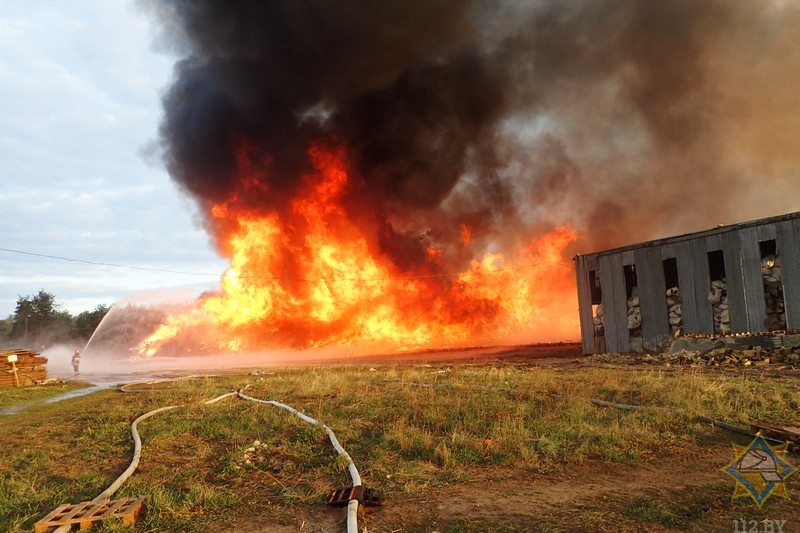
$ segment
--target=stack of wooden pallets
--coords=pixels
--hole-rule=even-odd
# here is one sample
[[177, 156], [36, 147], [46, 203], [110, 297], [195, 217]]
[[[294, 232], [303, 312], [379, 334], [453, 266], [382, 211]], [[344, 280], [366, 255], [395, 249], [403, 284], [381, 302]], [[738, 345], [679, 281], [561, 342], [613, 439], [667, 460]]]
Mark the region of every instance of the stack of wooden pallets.
[[[47, 359], [36, 352], [23, 349], [15, 349], [13, 350], [0, 350], [0, 387], [16, 386], [17, 382], [21, 386], [37, 384], [37, 382], [44, 381], [47, 377], [47, 373], [46, 369]], [[9, 360], [9, 356], [16, 356], [16, 361], [12, 363]], [[16, 382], [15, 380], [14, 369], [16, 369]]]

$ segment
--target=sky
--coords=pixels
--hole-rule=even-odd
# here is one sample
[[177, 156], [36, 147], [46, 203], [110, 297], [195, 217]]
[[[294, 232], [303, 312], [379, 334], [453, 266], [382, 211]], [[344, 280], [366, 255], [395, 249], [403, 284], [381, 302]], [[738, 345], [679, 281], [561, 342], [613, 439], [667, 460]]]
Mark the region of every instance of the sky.
[[155, 49], [153, 21], [130, 1], [93, 0], [20, 2], [0, 1], [0, 175], [0, 319], [13, 314], [18, 299], [44, 290], [54, 295], [59, 308], [75, 315], [96, 307], [181, 289], [195, 293], [215, 288], [228, 263], [216, 254], [206, 234], [199, 225], [193, 204], [180, 193], [160, 163], [147, 155], [155, 142], [162, 113], [160, 95], [169, 82], [175, 57]]
[[[650, 2], [509, 0], [486, 3], [488, 26], [475, 28], [476, 50], [495, 51], [484, 71], [508, 82], [504, 87], [487, 77], [485, 88], [495, 89], [499, 108], [490, 108], [491, 136], [474, 127], [475, 136], [497, 144], [479, 152], [495, 167], [484, 173], [493, 189], [470, 186], [471, 173], [452, 175], [460, 181], [449, 208], [490, 214], [487, 238], [518, 237], [509, 227], [523, 227], [521, 235], [567, 223], [581, 234], [581, 253], [797, 211], [800, 205], [800, 113], [800, 49], [796, 45], [800, 13], [797, 2]], [[216, 288], [228, 262], [216, 255], [208, 234], [201, 227], [195, 201], [181, 195], [153, 150], [164, 118], [161, 100], [171, 82], [175, 54], [184, 36], [166, 10], [143, 10], [132, 0], [93, 0], [17, 2], [0, 1], [0, 318], [13, 313], [17, 299], [46, 290], [71, 314], [185, 287], [192, 294]], [[363, 86], [362, 56], [350, 57], [356, 48], [380, 65], [398, 59], [397, 73], [416, 66], [437, 67], [439, 26], [429, 25], [433, 60], [411, 45], [402, 48], [414, 57], [360, 44], [362, 38], [384, 35], [357, 8], [338, 11], [330, 1], [309, 3], [330, 10], [323, 18], [302, 17], [288, 26], [299, 32], [300, 58], [322, 59], [322, 64], [267, 63], [282, 82], [267, 88], [314, 102], [342, 90], [342, 102], [370, 103], [371, 85]], [[230, 4], [214, 3], [218, 10], [192, 10], [193, 1], [166, 5], [181, 6], [191, 29], [193, 11], [211, 14], [194, 41], [193, 53], [219, 60], [252, 55], [237, 25], [220, 25], [216, 17]], [[234, 61], [234, 66], [204, 73], [215, 90], [229, 90], [230, 108], [247, 115], [251, 100], [272, 99], [271, 92], [255, 95], [247, 75], [245, 87], [217, 80], [249, 61]], [[427, 131], [406, 127], [409, 148], [426, 147], [418, 133], [450, 133], [435, 119]], [[181, 124], [181, 105], [173, 107], [172, 136], [182, 148], [180, 133], [193, 135], [195, 123]], [[210, 173], [193, 151], [185, 151], [190, 178]], [[355, 39], [329, 70], [329, 48], [345, 37]], [[414, 2], [372, 2], [374, 14], [388, 16], [380, 6], [403, 7], [417, 15]], [[389, 16], [389, 35], [420, 41], [398, 21]], [[258, 42], [266, 35], [259, 20], [237, 21]], [[503, 218], [491, 209], [472, 209], [475, 198], [499, 201]], [[453, 18], [452, 3], [431, 4], [445, 23]], [[345, 127], [368, 112], [337, 110]], [[208, 155], [219, 131], [212, 131], [199, 155]], [[409, 157], [405, 146], [397, 152], [401, 170]], [[458, 26], [452, 31], [453, 45], [463, 44]], [[230, 34], [231, 42], [221, 48], [215, 39]], [[387, 83], [380, 68], [371, 83]], [[337, 32], [318, 31], [320, 19]], [[282, 51], [284, 42], [265, 39]], [[459, 191], [475, 195], [460, 202]], [[395, 42], [377, 42], [395, 51]], [[283, 130], [269, 139], [286, 139]], [[290, 105], [281, 117], [298, 111]]]

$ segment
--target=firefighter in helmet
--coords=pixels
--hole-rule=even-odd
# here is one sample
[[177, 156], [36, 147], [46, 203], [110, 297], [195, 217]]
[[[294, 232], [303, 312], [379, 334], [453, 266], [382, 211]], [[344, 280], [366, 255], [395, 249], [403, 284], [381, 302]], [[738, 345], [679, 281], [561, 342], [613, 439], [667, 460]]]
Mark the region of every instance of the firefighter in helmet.
[[75, 376], [79, 375], [80, 355], [81, 357], [80, 350], [76, 348], [72, 356], [71, 363], [73, 367]]

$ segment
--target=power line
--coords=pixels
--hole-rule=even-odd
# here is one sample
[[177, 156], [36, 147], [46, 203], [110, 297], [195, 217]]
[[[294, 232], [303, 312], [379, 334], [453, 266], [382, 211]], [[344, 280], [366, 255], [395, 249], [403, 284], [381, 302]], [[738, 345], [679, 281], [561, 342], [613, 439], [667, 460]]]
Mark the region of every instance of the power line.
[[[423, 274], [411, 276], [374, 278], [342, 278], [316, 279], [264, 276], [240, 276], [240, 279], [244, 279], [280, 281], [299, 281], [312, 283], [364, 282], [406, 281], [424, 279], [447, 278], [462, 278], [476, 273], [481, 274], [492, 274], [505, 271], [526, 269], [548, 264], [556, 265], [572, 269], [572, 265], [557, 261], [543, 261], [539, 262], [521, 265], [511, 265], [493, 269], [482, 269], [478, 272], [456, 273]], [[0, 247], [0, 251], [64, 261], [73, 262], [97, 266], [105, 266], [133, 270], [178, 274], [183, 275], [220, 277], [220, 274], [214, 274], [156, 268], [125, 265], [115, 263], [101, 262], [30, 252]]]
[[4, 248], [0, 248], [0, 251], [15, 253], [25, 255], [65, 261], [85, 264], [97, 266], [107, 266], [132, 270], [143, 271], [147, 271], [177, 274], [199, 276], [214, 276], [218, 278], [219, 274], [200, 273], [185, 271], [180, 271], [150, 267], [142, 267], [103, 262], [98, 262], [52, 255], [17, 250]]

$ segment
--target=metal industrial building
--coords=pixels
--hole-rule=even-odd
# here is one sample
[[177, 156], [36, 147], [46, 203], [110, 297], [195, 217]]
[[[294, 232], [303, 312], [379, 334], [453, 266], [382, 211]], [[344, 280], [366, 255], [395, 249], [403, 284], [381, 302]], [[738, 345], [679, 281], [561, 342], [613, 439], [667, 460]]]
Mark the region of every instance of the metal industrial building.
[[[613, 353], [661, 349], [669, 342], [677, 329], [686, 334], [730, 334], [776, 330], [775, 323], [786, 330], [800, 330], [800, 212], [769, 218], [577, 256], [575, 260], [583, 352], [587, 354], [601, 352]], [[712, 305], [714, 293], [722, 286], [727, 294], [722, 304]], [[680, 302], [677, 308], [667, 291], [679, 288]], [[772, 296], [778, 299], [772, 308], [766, 306]], [[776, 262], [775, 277], [766, 277]], [[602, 313], [599, 318], [595, 313], [599, 303]], [[768, 316], [768, 311], [778, 316], [777, 321]]]

